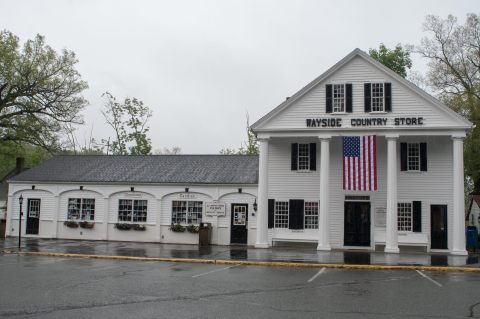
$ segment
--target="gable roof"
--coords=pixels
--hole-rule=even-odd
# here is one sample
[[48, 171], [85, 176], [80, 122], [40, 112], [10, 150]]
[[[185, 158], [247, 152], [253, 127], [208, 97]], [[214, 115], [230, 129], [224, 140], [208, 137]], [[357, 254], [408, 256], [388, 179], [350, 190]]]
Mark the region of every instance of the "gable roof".
[[36, 167], [11, 178], [9, 182], [57, 182], [61, 183], [76, 182], [115, 183], [153, 183], [210, 184], [256, 184], [258, 180], [258, 155], [147, 155], [143, 156], [89, 155], [74, 156], [70, 155], [60, 155], [46, 161]]
[[388, 75], [401, 83], [436, 106], [442, 111], [446, 113], [451, 117], [460, 121], [464, 124], [464, 128], [469, 129], [474, 125], [469, 121], [451, 109], [440, 101], [401, 76], [381, 63], [371, 57], [360, 49], [357, 48], [318, 77], [312, 81], [292, 96], [279, 105], [271, 111], [251, 125], [251, 129], [254, 131], [259, 129], [270, 120], [286, 108], [293, 104], [324, 80], [345, 65], [355, 57], [359, 56]]

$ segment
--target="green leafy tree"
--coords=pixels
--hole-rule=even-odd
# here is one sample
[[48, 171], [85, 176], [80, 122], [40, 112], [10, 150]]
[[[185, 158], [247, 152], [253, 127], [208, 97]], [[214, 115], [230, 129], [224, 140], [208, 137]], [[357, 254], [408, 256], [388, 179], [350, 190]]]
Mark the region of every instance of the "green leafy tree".
[[403, 77], [405, 78], [407, 75], [407, 69], [411, 69], [412, 63], [409, 50], [404, 48], [399, 44], [393, 49], [389, 49], [382, 43], [381, 43], [378, 50], [370, 48], [368, 52], [371, 57], [380, 62]]
[[118, 102], [114, 96], [108, 92], [102, 94], [106, 99], [105, 109], [102, 113], [108, 125], [112, 127], [115, 133], [114, 141], [106, 140], [101, 141], [107, 146], [107, 155], [110, 151], [116, 155], [124, 155], [128, 154], [135, 155], [145, 155], [150, 154], [152, 148], [150, 139], [147, 135], [149, 128], [147, 125], [152, 113], [148, 106], [145, 106], [143, 102], [135, 98], [125, 98], [123, 102]]
[[73, 51], [64, 50], [59, 54], [46, 44], [43, 36], [38, 35], [32, 40], [28, 40], [21, 48], [19, 38], [9, 31], [0, 31], [0, 143], [13, 143], [39, 146], [50, 151], [57, 151], [60, 147], [59, 138], [63, 131], [64, 123], [82, 123], [82, 119], [79, 113], [86, 106], [87, 102], [80, 94], [88, 87], [86, 82], [82, 81], [80, 75], [75, 66], [78, 61]]
[[415, 51], [428, 60], [428, 71], [427, 76], [428, 84], [444, 103], [470, 120], [475, 126], [469, 133], [465, 141], [464, 153], [465, 157], [465, 168], [467, 177], [474, 182], [474, 190], [480, 193], [480, 19], [478, 15], [472, 13], [467, 15], [464, 25], [459, 24], [456, 17], [450, 15], [445, 19], [435, 16], [427, 16], [424, 26], [424, 30], [428, 35], [422, 39], [421, 44], [415, 47]]

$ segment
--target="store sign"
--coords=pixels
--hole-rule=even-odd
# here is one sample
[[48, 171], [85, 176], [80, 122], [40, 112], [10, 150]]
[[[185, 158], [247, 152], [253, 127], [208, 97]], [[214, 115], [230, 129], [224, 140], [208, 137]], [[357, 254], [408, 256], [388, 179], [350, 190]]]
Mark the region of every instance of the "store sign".
[[[389, 125], [396, 126], [420, 126], [424, 124], [424, 117], [397, 117], [395, 118], [353, 118], [349, 120], [350, 127], [375, 126], [385, 126]], [[334, 127], [343, 127], [342, 118], [310, 118], [306, 120], [306, 127], [317, 127], [321, 128]]]
[[205, 204], [205, 214], [208, 216], [226, 216], [226, 203], [216, 202], [209, 202]]
[[182, 199], [195, 199], [197, 197], [196, 194], [187, 193], [183, 193], [178, 196]]

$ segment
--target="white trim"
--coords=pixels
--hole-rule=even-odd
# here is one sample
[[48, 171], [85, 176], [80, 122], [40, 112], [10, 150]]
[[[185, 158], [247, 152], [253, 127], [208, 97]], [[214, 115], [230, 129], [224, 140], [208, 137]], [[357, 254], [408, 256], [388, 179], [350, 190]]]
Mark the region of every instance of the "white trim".
[[374, 59], [358, 48], [351, 52], [341, 60], [292, 96], [261, 118], [251, 125], [251, 129], [256, 133], [261, 131], [262, 127], [278, 114], [314, 88], [324, 80], [342, 67], [355, 57], [360, 56], [368, 62], [394, 79], [399, 82], [412, 91], [416, 93], [424, 99], [430, 102], [452, 118], [464, 124], [457, 127], [467, 131], [473, 127], [473, 123], [464, 118], [437, 99], [432, 96], [398, 74]]

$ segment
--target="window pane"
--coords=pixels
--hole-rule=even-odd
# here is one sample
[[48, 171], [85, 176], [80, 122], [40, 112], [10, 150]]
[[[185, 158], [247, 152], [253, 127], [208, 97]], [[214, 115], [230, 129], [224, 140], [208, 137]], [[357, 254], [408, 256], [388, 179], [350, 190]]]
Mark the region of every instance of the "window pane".
[[298, 144], [298, 170], [309, 170], [310, 168], [310, 145], [308, 144]]
[[82, 199], [81, 219], [84, 220], [94, 220], [95, 204], [95, 199], [83, 198], [85, 199]]
[[412, 231], [412, 204], [410, 203], [398, 203], [398, 212], [397, 210], [398, 218], [397, 216], [398, 222], [398, 231]]
[[305, 229], [317, 229], [318, 227], [318, 202], [305, 202], [305, 206], [304, 210], [305, 216], [304, 214], [305, 218], [304, 224], [305, 222]]
[[77, 220], [80, 219], [80, 213], [81, 203], [81, 199], [77, 198], [69, 198], [68, 201], [68, 212], [67, 219]]
[[120, 199], [119, 201], [118, 220], [119, 221], [124, 221], [128, 222], [132, 220], [132, 200], [130, 200]]
[[197, 224], [201, 223], [202, 217], [203, 206], [203, 202], [199, 201], [189, 201], [188, 204], [188, 224]]
[[333, 86], [333, 112], [344, 112], [345, 110], [345, 85], [343, 84], [336, 84], [334, 85]]
[[147, 200], [134, 200], [133, 215], [133, 222], [146, 222], [147, 220], [147, 204], [148, 204]]
[[372, 83], [371, 86], [371, 111], [375, 112], [376, 111], [384, 111], [384, 84], [382, 83]]
[[288, 228], [288, 204], [290, 204], [286, 201], [276, 201], [275, 204], [274, 226], [276, 228]]
[[407, 146], [407, 169], [410, 171], [419, 171], [420, 169], [420, 144], [418, 143], [408, 143]]
[[172, 224], [182, 223], [186, 223], [187, 202], [185, 201], [172, 201]]

